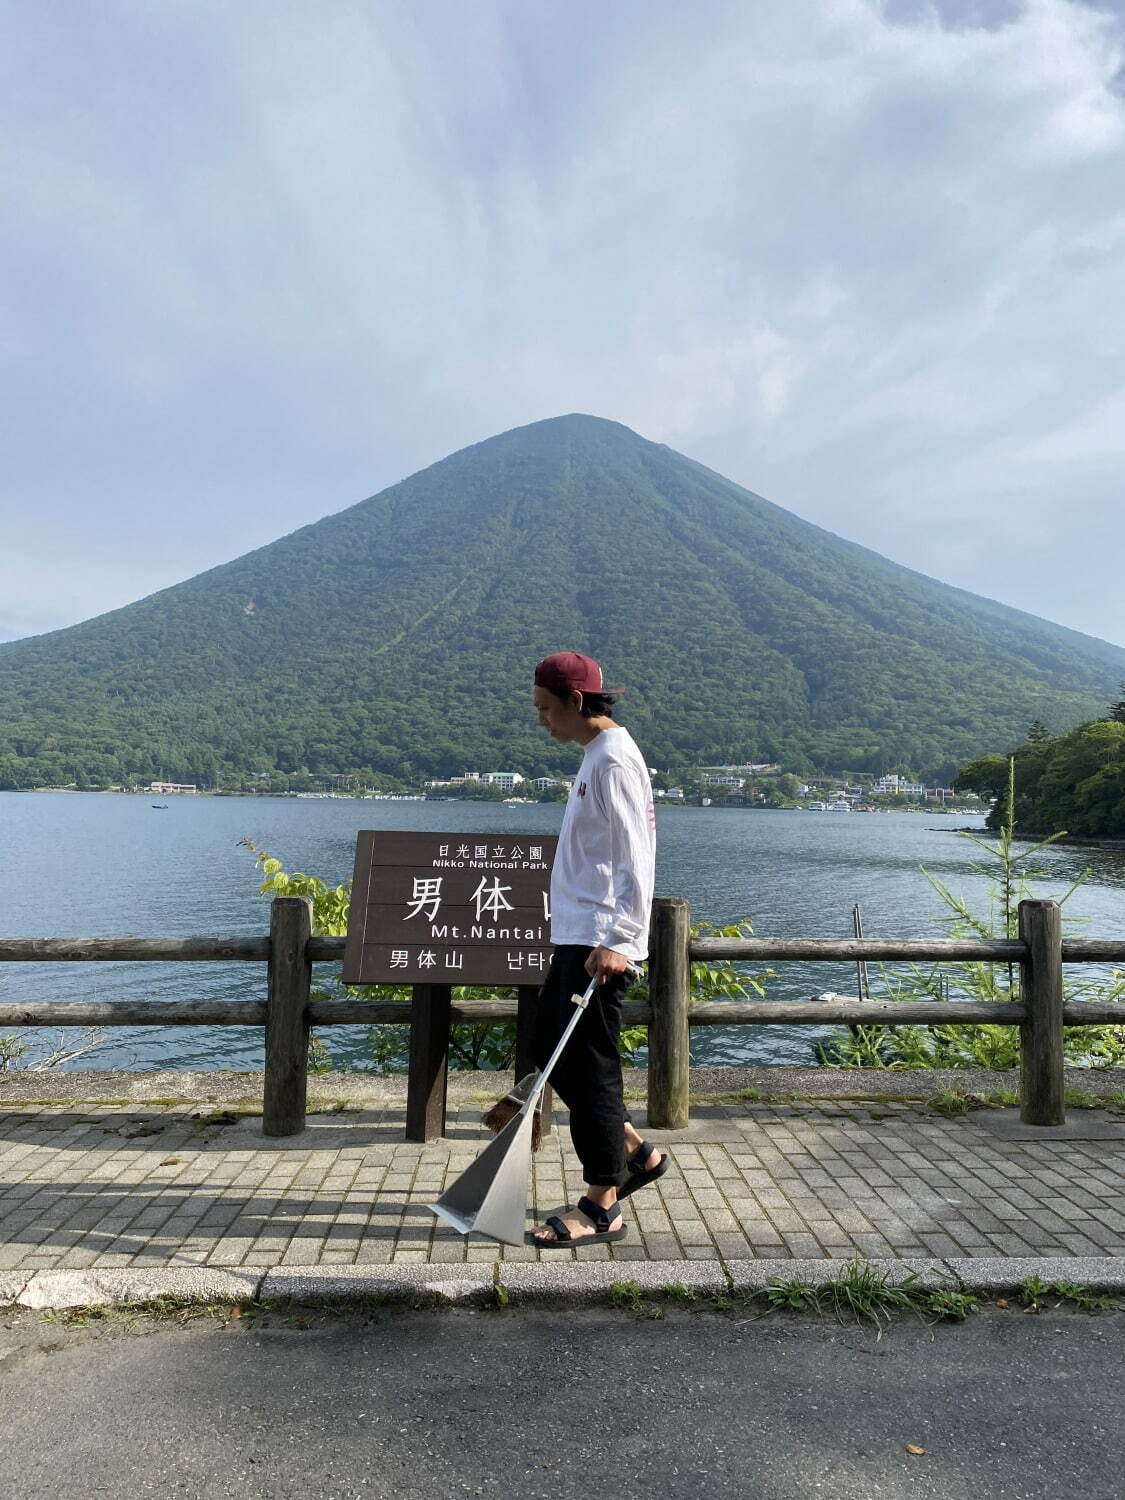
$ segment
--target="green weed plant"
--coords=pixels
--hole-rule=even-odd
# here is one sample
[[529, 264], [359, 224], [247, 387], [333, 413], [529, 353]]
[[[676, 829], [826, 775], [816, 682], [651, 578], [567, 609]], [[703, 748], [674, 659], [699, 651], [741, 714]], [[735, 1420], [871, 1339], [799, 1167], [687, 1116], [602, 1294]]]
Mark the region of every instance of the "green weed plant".
[[1019, 1299], [1028, 1311], [1038, 1312], [1046, 1309], [1067, 1306], [1076, 1311], [1093, 1314], [1116, 1310], [1119, 1304], [1116, 1298], [1096, 1293], [1086, 1286], [1065, 1279], [1045, 1280], [1035, 1274], [1024, 1279], [1019, 1288]]
[[[1020, 1036], [1017, 1025], [935, 1025], [897, 1027], [857, 1025], [814, 1047], [818, 1062], [831, 1067], [903, 1070], [974, 1067], [1007, 1071], [1019, 1066]], [[1010, 760], [1006, 810], [996, 841], [962, 830], [959, 835], [983, 852], [970, 867], [989, 881], [986, 910], [980, 911], [923, 867], [922, 872], [947, 909], [937, 920], [947, 937], [967, 939], [1017, 939], [1019, 902], [1041, 896], [1036, 884], [1048, 873], [1028, 862], [1065, 835], [1061, 831], [1020, 850], [1015, 837], [1015, 760]], [[1019, 967], [1015, 963], [963, 962], [951, 964], [884, 966], [879, 970], [881, 991], [872, 998], [894, 1001], [963, 1001], [1017, 1004], [1021, 999]], [[1063, 1053], [1069, 1064], [1094, 1068], [1125, 1067], [1125, 1025], [1066, 1028]], [[1113, 969], [1109, 977], [1081, 977], [1072, 965], [1063, 970], [1065, 1000], [1125, 1000], [1125, 973]], [[1055, 898], [1062, 907], [1088, 877], [1086, 870]]]

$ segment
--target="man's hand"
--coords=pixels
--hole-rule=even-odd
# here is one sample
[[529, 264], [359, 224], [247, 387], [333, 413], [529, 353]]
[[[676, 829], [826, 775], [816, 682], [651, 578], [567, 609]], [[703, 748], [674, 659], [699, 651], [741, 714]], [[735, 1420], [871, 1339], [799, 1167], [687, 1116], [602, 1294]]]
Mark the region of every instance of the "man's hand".
[[590, 975], [597, 978], [599, 984], [604, 984], [614, 975], [620, 974], [633, 967], [625, 955], [603, 946], [595, 948], [586, 961], [585, 968]]

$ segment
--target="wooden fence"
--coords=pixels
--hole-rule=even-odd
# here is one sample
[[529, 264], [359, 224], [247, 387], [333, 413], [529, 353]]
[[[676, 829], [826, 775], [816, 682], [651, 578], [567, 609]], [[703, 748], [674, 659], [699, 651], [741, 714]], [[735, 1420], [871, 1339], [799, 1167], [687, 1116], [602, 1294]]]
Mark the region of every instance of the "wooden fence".
[[[650, 1003], [625, 1002], [624, 1022], [649, 1026], [648, 1123], [658, 1129], [681, 1129], [689, 1119], [689, 1027], [704, 1025], [826, 1025], [997, 1024], [1019, 1026], [1021, 1119], [1029, 1125], [1063, 1124], [1063, 1028], [1125, 1023], [1125, 1004], [1064, 1001], [1063, 963], [1125, 962], [1125, 940], [1062, 939], [1060, 906], [1053, 901], [1023, 901], [1019, 908], [1019, 936], [1016, 940], [692, 938], [688, 902], [674, 898], [654, 902], [650, 962]], [[415, 985], [411, 1003], [311, 1000], [312, 963], [342, 960], [345, 939], [312, 936], [310, 904], [302, 898], [274, 898], [268, 936], [163, 938], [0, 938], [0, 962], [264, 962], [267, 966], [266, 998], [259, 1000], [205, 1000], [0, 1003], [0, 1029], [31, 1026], [241, 1025], [266, 1027], [262, 1131], [271, 1137], [298, 1134], [305, 1126], [309, 1028], [408, 1022], [410, 1039], [406, 1139], [416, 1141], [437, 1139], [444, 1130], [449, 1028], [452, 1023], [517, 1022], [516, 1074], [530, 1069], [530, 1027], [535, 990], [522, 987], [516, 1001], [455, 1003], [450, 985]], [[1021, 1002], [889, 1002], [830, 996], [803, 1002], [690, 1002], [690, 963], [714, 959], [765, 962], [866, 960], [1019, 964]]]

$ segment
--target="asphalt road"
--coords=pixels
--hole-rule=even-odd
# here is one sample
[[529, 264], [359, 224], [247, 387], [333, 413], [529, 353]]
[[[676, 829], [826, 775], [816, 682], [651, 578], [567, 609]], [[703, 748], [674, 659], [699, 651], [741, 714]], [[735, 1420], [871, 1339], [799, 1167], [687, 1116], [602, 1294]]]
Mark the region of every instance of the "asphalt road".
[[672, 1309], [659, 1321], [607, 1310], [418, 1311], [381, 1309], [369, 1313], [274, 1315], [235, 1323], [108, 1320], [82, 1329], [24, 1312], [0, 1315], [0, 1497], [4, 1500], [88, 1500], [92, 1497], [291, 1497], [322, 1500], [513, 1495], [568, 1500], [589, 1494], [754, 1500], [871, 1500], [942, 1496], [942, 1500], [1117, 1500], [1125, 1491], [1125, 1313], [1097, 1317], [987, 1309], [964, 1326], [930, 1329], [902, 1320], [883, 1333], [788, 1314], [747, 1322], [746, 1315]]

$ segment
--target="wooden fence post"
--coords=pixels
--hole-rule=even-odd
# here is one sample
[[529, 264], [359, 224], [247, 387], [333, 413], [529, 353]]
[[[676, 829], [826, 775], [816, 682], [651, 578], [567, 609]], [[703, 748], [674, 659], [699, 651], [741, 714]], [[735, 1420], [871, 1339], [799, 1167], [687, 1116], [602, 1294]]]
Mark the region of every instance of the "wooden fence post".
[[449, 1039], [452, 992], [450, 985], [415, 984], [412, 988], [409, 1065], [405, 1140], [413, 1142], [428, 1142], [440, 1139], [445, 1129]]
[[1065, 1123], [1063, 989], [1060, 906], [1051, 900], [1026, 900], [1019, 903], [1018, 936], [1028, 947], [1028, 958], [1021, 963], [1021, 998], [1028, 1014], [1020, 1029], [1021, 1074], [1020, 1078], [1021, 1122], [1036, 1125], [1059, 1125]]
[[689, 1069], [690, 1061], [688, 1015], [690, 992], [690, 905], [683, 898], [659, 898], [653, 902], [650, 951], [650, 991], [652, 1011], [648, 1040], [648, 1124], [655, 1129], [683, 1129], [689, 1121]]
[[305, 1128], [311, 963], [307, 952], [311, 929], [311, 902], [299, 897], [275, 897], [271, 903], [263, 1104], [263, 1134], [267, 1136], [288, 1136], [300, 1133]]

